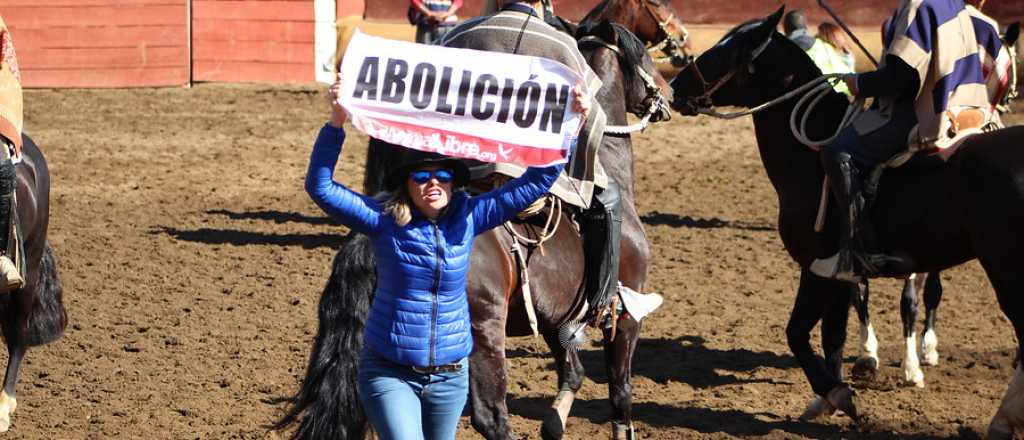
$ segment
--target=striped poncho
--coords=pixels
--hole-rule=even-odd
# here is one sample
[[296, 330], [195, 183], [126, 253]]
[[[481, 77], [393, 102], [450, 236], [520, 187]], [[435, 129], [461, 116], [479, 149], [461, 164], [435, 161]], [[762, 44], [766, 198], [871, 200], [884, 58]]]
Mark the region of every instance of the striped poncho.
[[1009, 91], [1010, 86], [1011, 66], [1012, 60], [1011, 55], [1003, 43], [998, 32], [999, 26], [997, 22], [972, 6], [968, 4], [966, 8], [971, 17], [977, 39], [979, 55], [981, 62], [991, 110], [994, 111]]
[[[950, 122], [946, 115], [947, 110], [962, 108], [985, 109], [989, 107], [978, 42], [971, 18], [962, 0], [903, 0], [890, 21], [886, 33], [888, 42], [885, 54], [897, 57], [918, 72], [918, 88], [914, 105], [915, 114], [919, 125], [917, 143], [932, 144], [945, 138]], [[885, 97], [879, 99], [877, 117], [862, 118], [855, 123], [858, 132], [864, 133], [872, 131], [888, 121], [895, 108], [895, 98]]]

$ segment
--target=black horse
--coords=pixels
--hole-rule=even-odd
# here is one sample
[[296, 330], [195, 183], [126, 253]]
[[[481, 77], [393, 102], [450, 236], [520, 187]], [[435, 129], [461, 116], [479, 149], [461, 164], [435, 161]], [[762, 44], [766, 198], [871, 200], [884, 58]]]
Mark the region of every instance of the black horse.
[[[904, 373], [904, 382], [919, 387], [925, 387], [924, 375], [921, 365], [938, 365], [939, 355], [937, 350], [938, 338], [935, 329], [938, 308], [943, 291], [939, 272], [913, 274], [904, 281], [900, 302], [900, 312], [904, 341], [905, 354], [901, 363]], [[878, 370], [879, 360], [877, 352], [878, 342], [870, 321], [869, 296], [865, 290], [865, 295], [857, 295], [854, 302], [860, 326], [860, 340], [861, 354], [855, 365], [854, 372], [872, 377]], [[1016, 44], [1020, 35], [1020, 22], [1014, 22], [1008, 26], [1001, 38], [1003, 45], [1000, 52], [1015, 63]], [[920, 344], [920, 359], [918, 355], [917, 333], [915, 329], [915, 323], [922, 295], [925, 308], [925, 314]], [[1017, 94], [1013, 91], [1005, 96], [998, 107], [1000, 111], [1008, 109], [1011, 99]]]
[[[1012, 324], [1019, 342], [1024, 332], [1024, 274], [1018, 254], [1024, 246], [1024, 164], [1024, 149], [1018, 148], [1024, 127], [1014, 127], [974, 136], [947, 162], [929, 156], [885, 173], [871, 216], [886, 247], [908, 261], [907, 274], [942, 270], [978, 258], [996, 291], [1001, 308]], [[780, 235], [787, 252], [802, 267], [798, 292], [786, 331], [788, 343], [816, 394], [823, 396], [845, 387], [841, 375], [842, 352], [851, 294], [858, 294], [856, 285], [817, 277], [806, 269], [814, 258], [834, 253], [838, 240], [838, 220], [831, 209], [823, 233], [816, 233], [814, 227], [824, 172], [817, 153], [796, 140], [787, 122], [796, 100], [790, 99], [753, 114], [753, 120], [762, 162], [778, 195]], [[797, 46], [775, 30], [784, 10], [780, 8], [776, 13], [735, 28], [672, 81], [675, 94], [673, 107], [685, 114], [707, 112], [717, 104], [754, 108], [820, 77], [821, 72]], [[1024, 372], [1018, 368], [988, 432], [991, 438], [1010, 438], [1013, 427], [1023, 426]], [[849, 101], [834, 92], [823, 100], [810, 119], [811, 139], [822, 139], [835, 132]], [[810, 331], [821, 320], [825, 360], [817, 356], [810, 345]], [[855, 416], [853, 397], [841, 392], [839, 405]]]
[[[332, 273], [319, 304], [319, 327], [304, 380], [287, 413], [274, 427], [281, 430], [295, 424], [299, 425], [292, 438], [308, 440], [329, 438], [352, 439], [364, 437], [367, 425], [356, 395], [356, 367], [366, 317], [375, 285], [375, 262], [366, 237], [353, 234], [342, 246], [334, 260]], [[515, 438], [507, 419], [505, 337], [530, 335], [526, 319], [519, 267], [509, 250], [513, 239], [507, 231], [499, 227], [476, 238], [467, 286], [476, 349], [470, 359], [470, 403], [473, 426], [488, 439]], [[558, 335], [566, 320], [578, 316], [582, 296], [583, 270], [582, 243], [566, 208], [552, 238], [543, 244], [543, 253], [535, 249], [528, 251], [530, 282], [539, 329], [556, 361], [559, 393], [543, 424], [542, 437], [560, 438], [576, 392], [581, 386], [585, 375], [577, 352], [563, 348]], [[580, 49], [604, 84], [596, 96], [608, 115], [608, 124], [625, 125], [627, 112], [643, 114], [657, 94], [635, 69], [642, 68], [648, 77], [659, 78], [642, 42], [622, 27], [604, 22], [580, 30], [580, 37], [594, 37]], [[625, 285], [640, 291], [646, 278], [649, 250], [639, 217], [633, 206], [632, 149], [629, 135], [606, 136], [599, 153], [609, 175], [622, 188], [624, 219], [619, 279]], [[604, 328], [604, 348], [612, 409], [613, 431], [617, 438], [631, 438], [631, 360], [639, 338], [640, 323], [626, 312], [618, 315], [615, 328]], [[372, 195], [381, 188], [383, 177], [399, 156], [386, 144], [371, 140], [364, 191]], [[528, 236], [532, 227], [528, 220], [515, 227]]]
[[46, 238], [48, 229], [50, 177], [45, 159], [35, 142], [26, 135], [23, 139], [22, 162], [16, 166], [17, 186], [17, 216], [19, 220], [24, 251], [25, 286], [7, 294], [0, 294], [0, 316], [3, 334], [8, 350], [9, 357], [4, 380], [4, 386], [0, 396], [0, 433], [10, 429], [11, 414], [16, 410], [16, 386], [19, 368], [27, 349], [56, 340], [62, 335], [66, 325], [66, 314], [62, 301], [63, 290], [58, 277], [55, 258]]

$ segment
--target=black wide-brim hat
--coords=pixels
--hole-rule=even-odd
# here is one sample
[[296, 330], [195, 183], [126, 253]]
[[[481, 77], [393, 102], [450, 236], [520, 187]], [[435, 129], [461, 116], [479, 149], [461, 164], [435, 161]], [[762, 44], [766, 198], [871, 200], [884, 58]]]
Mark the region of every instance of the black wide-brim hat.
[[454, 174], [453, 188], [464, 187], [469, 181], [470, 175], [469, 170], [465, 163], [461, 160], [436, 153], [402, 148], [400, 157], [398, 161], [399, 165], [392, 169], [388, 174], [385, 183], [388, 190], [396, 190], [408, 177], [413, 170], [428, 166], [437, 166], [452, 170]]

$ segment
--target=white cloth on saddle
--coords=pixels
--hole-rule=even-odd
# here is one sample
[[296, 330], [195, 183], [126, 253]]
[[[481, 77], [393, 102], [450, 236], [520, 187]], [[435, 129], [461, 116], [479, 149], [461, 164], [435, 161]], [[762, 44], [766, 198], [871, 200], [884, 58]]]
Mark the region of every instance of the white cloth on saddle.
[[660, 294], [656, 293], [642, 294], [624, 285], [620, 282], [618, 285], [618, 294], [624, 308], [638, 322], [658, 308], [663, 303], [664, 299]]

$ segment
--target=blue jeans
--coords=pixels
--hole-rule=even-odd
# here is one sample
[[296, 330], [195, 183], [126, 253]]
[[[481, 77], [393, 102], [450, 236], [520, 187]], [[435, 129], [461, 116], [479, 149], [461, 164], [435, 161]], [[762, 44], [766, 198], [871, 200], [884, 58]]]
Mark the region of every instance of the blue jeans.
[[459, 372], [432, 374], [420, 374], [405, 366], [394, 363], [364, 349], [361, 355], [358, 371], [358, 391], [365, 413], [381, 440], [454, 440], [460, 417], [468, 398], [469, 382], [468, 359], [461, 360], [462, 368]]
[[902, 108], [895, 113], [890, 122], [872, 132], [862, 135], [851, 125], [844, 128], [833, 142], [823, 148], [831, 154], [848, 153], [859, 170], [865, 173], [869, 173], [879, 164], [886, 161], [907, 149], [907, 139], [910, 132], [917, 123], [913, 108]]

